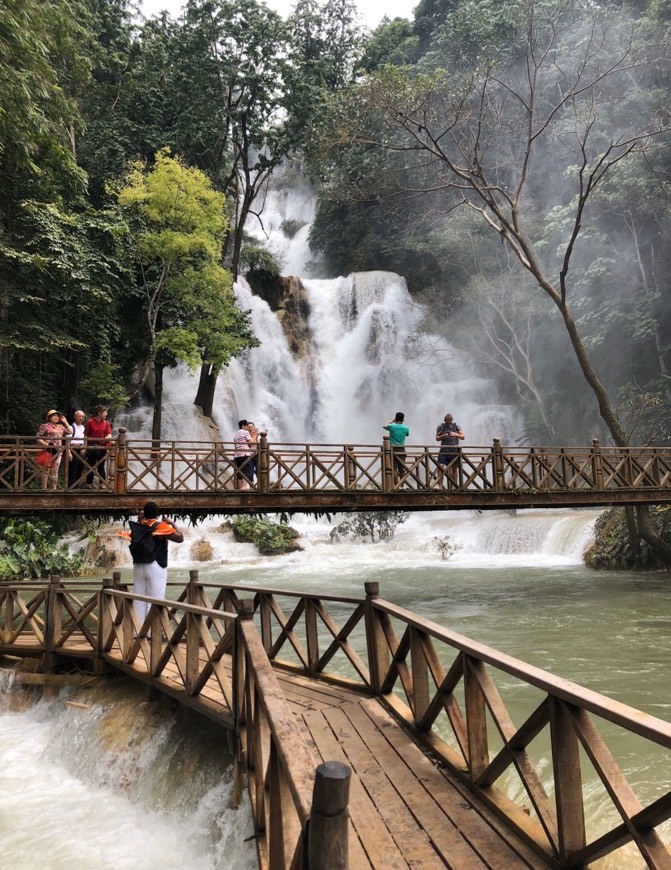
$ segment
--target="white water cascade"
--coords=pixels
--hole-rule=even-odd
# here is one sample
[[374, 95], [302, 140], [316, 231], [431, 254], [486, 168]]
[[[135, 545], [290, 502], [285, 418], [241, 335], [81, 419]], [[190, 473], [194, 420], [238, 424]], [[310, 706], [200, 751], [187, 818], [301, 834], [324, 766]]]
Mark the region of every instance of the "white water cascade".
[[3, 866], [9, 870], [65, 870], [75, 867], [117, 868], [126, 865], [141, 870], [167, 870], [229, 868], [248, 870], [257, 867], [251, 814], [247, 800], [231, 810], [232, 764], [224, 731], [185, 711], [163, 717], [155, 705], [145, 703], [142, 689], [125, 680], [102, 687], [62, 691], [56, 699], [25, 707], [7, 680], [7, 671], [0, 674], [0, 726], [0, 837]]
[[[212, 424], [193, 406], [198, 376], [182, 368], [165, 373], [163, 423], [163, 437], [184, 440], [231, 440], [241, 417], [253, 420], [272, 442], [381, 444], [384, 424], [402, 409], [410, 429], [409, 445], [434, 445], [435, 428], [449, 410], [466, 433], [465, 446], [488, 448], [495, 436], [505, 444], [515, 444], [522, 425], [515, 407], [500, 403], [493, 383], [475, 374], [473, 363], [443, 336], [432, 332], [426, 310], [412, 301], [403, 277], [387, 272], [367, 272], [329, 280], [302, 278], [308, 305], [308, 353], [295, 359], [278, 315], [242, 279], [234, 286], [240, 306], [250, 311], [253, 328], [262, 345], [234, 359], [218, 380]], [[452, 566], [469, 559], [482, 564], [579, 563], [598, 511], [533, 511], [513, 517], [501, 512], [487, 515], [441, 513], [414, 515], [398, 532], [394, 540], [377, 548], [358, 547], [357, 559], [384, 559], [394, 549], [396, 558], [411, 564], [441, 563], [434, 539], [449, 536], [459, 548], [448, 564]], [[304, 182], [285, 174], [267, 196], [261, 222], [251, 232], [264, 240], [282, 265], [283, 274], [309, 274], [310, 251], [307, 240], [315, 198]], [[216, 563], [237, 564], [256, 558], [253, 546], [235, 544], [218, 519], [186, 534], [195, 540], [209, 539]], [[293, 523], [303, 533], [305, 552], [284, 559], [309, 563], [318, 550], [320, 564], [330, 561], [321, 548], [330, 547], [329, 553], [353, 546], [347, 543], [332, 544], [329, 534], [332, 524], [294, 517]], [[150, 437], [151, 408], [126, 413], [120, 422], [128, 428], [130, 437]], [[176, 549], [172, 565], [188, 564], [191, 550], [188, 546]]]

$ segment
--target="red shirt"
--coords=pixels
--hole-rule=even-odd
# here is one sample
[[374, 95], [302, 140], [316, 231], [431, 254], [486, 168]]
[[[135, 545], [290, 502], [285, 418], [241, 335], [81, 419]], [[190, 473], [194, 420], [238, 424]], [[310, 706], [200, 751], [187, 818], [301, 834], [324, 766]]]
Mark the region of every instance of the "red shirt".
[[[105, 439], [112, 435], [112, 429], [110, 423], [106, 420], [99, 421], [95, 418], [90, 418], [85, 425], [84, 434], [86, 438], [95, 439]], [[91, 447], [111, 447], [111, 441], [98, 441], [91, 445]]]

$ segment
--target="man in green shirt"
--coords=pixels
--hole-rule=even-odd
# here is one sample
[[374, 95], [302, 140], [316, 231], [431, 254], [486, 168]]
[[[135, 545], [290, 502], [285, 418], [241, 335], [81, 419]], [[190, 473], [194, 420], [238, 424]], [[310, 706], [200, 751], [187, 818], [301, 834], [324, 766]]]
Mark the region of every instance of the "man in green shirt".
[[393, 475], [394, 487], [398, 484], [399, 480], [406, 472], [405, 460], [406, 456], [405, 445], [405, 440], [409, 433], [409, 429], [404, 423], [404, 412], [397, 412], [394, 419], [382, 427], [390, 433], [390, 444], [393, 457]]

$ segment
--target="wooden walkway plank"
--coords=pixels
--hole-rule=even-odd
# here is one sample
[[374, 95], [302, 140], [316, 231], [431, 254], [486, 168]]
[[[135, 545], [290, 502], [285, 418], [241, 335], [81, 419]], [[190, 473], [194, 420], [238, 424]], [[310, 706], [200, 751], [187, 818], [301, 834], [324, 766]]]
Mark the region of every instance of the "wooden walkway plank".
[[[350, 789], [349, 812], [351, 821], [350, 852], [350, 870], [358, 870], [358, 867], [365, 866], [387, 870], [407, 870], [409, 864], [405, 861], [367, 792], [363, 787], [359, 774], [353, 769]], [[342, 745], [326, 719], [323, 711], [312, 711], [303, 717], [317, 751], [323, 760], [340, 761], [346, 764], [350, 763]], [[366, 865], [354, 863], [356, 852], [355, 841], [360, 843], [366, 857]]]
[[548, 866], [533, 851], [503, 826], [492, 812], [466, 791], [464, 786], [443, 769], [437, 768], [407, 732], [374, 700], [362, 702], [351, 715], [357, 719], [367, 715], [375, 729], [364, 733], [369, 735], [371, 753], [382, 755], [385, 741], [395, 750], [394, 783], [415, 817], [427, 832], [436, 847], [452, 866], [454, 857], [451, 851], [452, 836], [445, 842], [451, 824], [489, 868], [539, 868]]
[[[353, 721], [352, 712], [360, 709], [358, 703], [347, 707], [324, 712], [325, 717], [337, 738], [341, 742], [349, 764], [356, 773], [400, 852], [411, 867], [427, 867], [438, 866], [436, 852], [425, 831], [418, 825], [389, 778], [387, 771], [394, 771], [394, 760], [389, 752], [376, 757], [370, 750], [359, 728], [365, 723]], [[479, 866], [476, 855], [471, 852], [469, 866], [474, 869]], [[371, 721], [367, 718], [368, 728], [373, 728]], [[465, 863], [458, 865], [465, 868]]]

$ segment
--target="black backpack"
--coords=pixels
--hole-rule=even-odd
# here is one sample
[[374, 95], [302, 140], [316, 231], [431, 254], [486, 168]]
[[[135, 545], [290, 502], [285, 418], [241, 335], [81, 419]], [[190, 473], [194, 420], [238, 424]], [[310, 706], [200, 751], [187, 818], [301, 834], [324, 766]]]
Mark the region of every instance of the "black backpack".
[[129, 521], [130, 531], [131, 535], [130, 540], [130, 552], [134, 563], [147, 564], [154, 562], [156, 560], [157, 542], [152, 533], [154, 523], [150, 526], [146, 524], [133, 521]]

